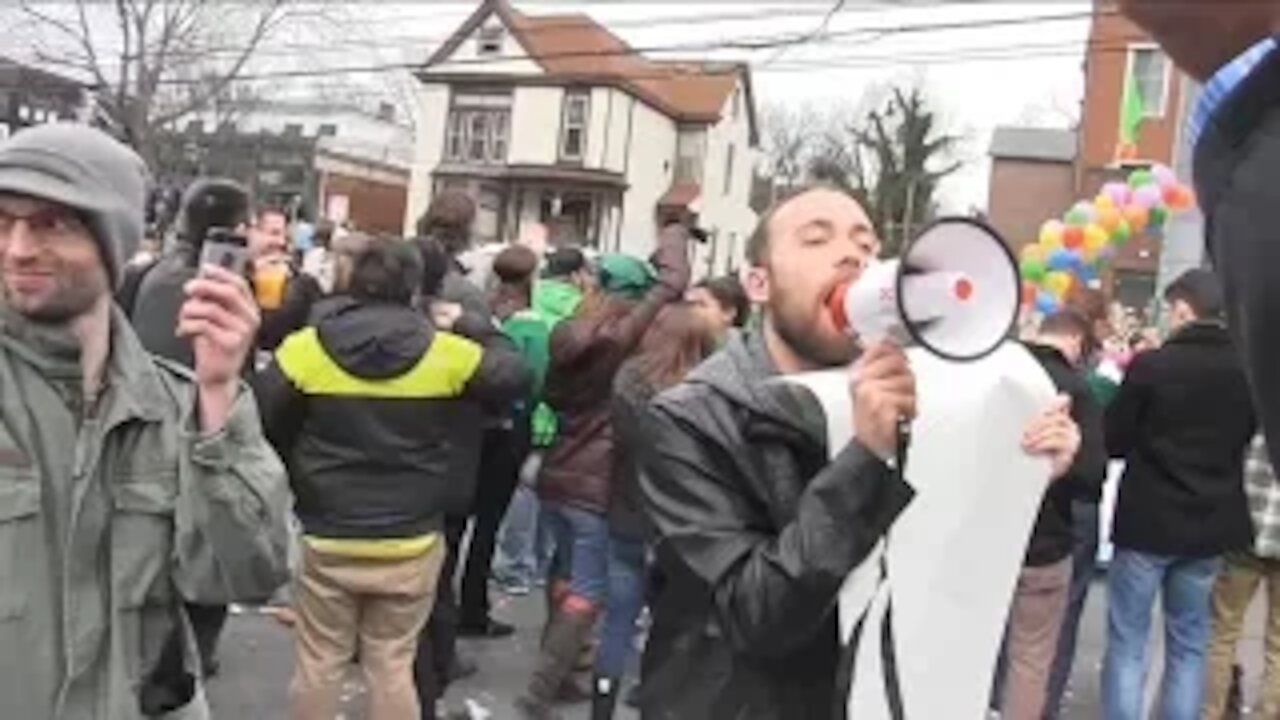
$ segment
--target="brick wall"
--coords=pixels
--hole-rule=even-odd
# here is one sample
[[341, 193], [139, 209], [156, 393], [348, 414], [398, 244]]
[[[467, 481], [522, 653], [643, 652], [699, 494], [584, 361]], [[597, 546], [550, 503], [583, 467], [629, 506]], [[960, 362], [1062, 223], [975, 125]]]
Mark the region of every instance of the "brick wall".
[[403, 228], [407, 199], [407, 186], [390, 184], [363, 178], [355, 178], [339, 173], [326, 173], [323, 185], [325, 197], [321, 198], [321, 210], [327, 209], [329, 196], [346, 195], [349, 199], [349, 218], [360, 230], [383, 233], [400, 234]]
[[1001, 234], [1015, 252], [1025, 244], [1037, 242], [1040, 225], [1048, 219], [1060, 217], [1076, 199], [1074, 192], [1074, 172], [1071, 163], [997, 159], [992, 162], [988, 216], [988, 220]]

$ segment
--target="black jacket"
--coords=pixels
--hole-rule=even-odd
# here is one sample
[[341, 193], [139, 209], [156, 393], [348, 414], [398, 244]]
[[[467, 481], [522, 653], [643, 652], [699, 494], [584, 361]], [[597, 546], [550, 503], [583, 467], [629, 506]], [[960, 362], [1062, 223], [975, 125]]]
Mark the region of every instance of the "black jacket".
[[1280, 333], [1276, 330], [1280, 313], [1280, 284], [1277, 280], [1280, 257], [1276, 226], [1280, 216], [1280, 50], [1275, 50], [1222, 103], [1206, 125], [1194, 153], [1195, 182], [1200, 206], [1205, 214], [1208, 249], [1215, 268], [1223, 282], [1230, 326], [1251, 384], [1253, 402], [1266, 434], [1273, 464], [1280, 468]]
[[1102, 409], [1081, 373], [1069, 363], [1066, 357], [1056, 348], [1028, 343], [1027, 348], [1047, 372], [1058, 390], [1071, 398], [1071, 415], [1081, 431], [1081, 446], [1073, 464], [1066, 475], [1052, 483], [1045, 494], [1028, 547], [1025, 564], [1034, 567], [1049, 565], [1060, 561], [1071, 555], [1073, 540], [1072, 503], [1076, 500], [1098, 503], [1106, 476], [1108, 457], [1106, 452]]
[[1247, 546], [1253, 538], [1243, 483], [1244, 456], [1256, 427], [1247, 384], [1230, 337], [1221, 324], [1199, 323], [1180, 328], [1160, 349], [1135, 356], [1117, 394], [1106, 412], [1106, 442], [1111, 456], [1127, 460], [1115, 512], [1113, 542], [1119, 547], [1168, 556], [1207, 557]]
[[759, 335], [735, 338], [679, 385], [656, 397], [644, 422], [647, 453], [641, 482], [645, 508], [658, 533], [657, 564], [664, 581], [654, 604], [654, 620], [644, 657], [643, 717], [667, 720], [790, 720], [831, 717], [839, 658], [836, 609], [839, 591], [847, 575], [866, 557], [912, 498], [912, 491], [882, 462], [854, 440], [829, 461], [824, 418], [817, 400], [793, 386], [769, 380], [776, 373]]
[[[194, 357], [190, 339], [175, 335], [178, 316], [185, 299], [185, 284], [198, 275], [197, 261], [199, 249], [188, 243], [181, 242], [151, 264], [128, 266], [117, 300], [129, 317], [142, 344], [149, 352], [187, 367], [194, 367]], [[255, 347], [271, 352], [290, 334], [305, 326], [313, 305], [320, 299], [322, 292], [317, 282], [306, 274], [296, 273], [289, 280], [281, 306], [275, 310], [263, 310]]]
[[444, 513], [457, 511], [471, 501], [480, 437], [480, 416], [483, 403], [509, 403], [527, 391], [528, 377], [518, 359], [487, 351], [469, 339], [433, 329], [417, 310], [407, 306], [359, 302], [343, 297], [325, 302], [316, 325], [293, 334], [280, 347], [272, 364], [254, 380], [267, 436], [288, 465], [299, 519], [308, 534], [330, 538], [399, 538], [416, 536], [439, 529]]

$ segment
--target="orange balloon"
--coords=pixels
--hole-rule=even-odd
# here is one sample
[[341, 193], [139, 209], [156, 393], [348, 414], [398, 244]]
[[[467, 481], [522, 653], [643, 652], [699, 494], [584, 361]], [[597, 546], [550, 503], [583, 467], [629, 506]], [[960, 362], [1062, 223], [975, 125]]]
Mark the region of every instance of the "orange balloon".
[[1033, 283], [1029, 281], [1024, 281], [1022, 288], [1022, 303], [1025, 305], [1030, 305], [1035, 302], [1039, 291], [1038, 287]]
[[1130, 205], [1125, 209], [1124, 214], [1125, 218], [1134, 234], [1140, 234], [1145, 231], [1149, 222], [1150, 214], [1146, 208], [1138, 205]]
[[1177, 207], [1181, 189], [1179, 185], [1169, 185], [1164, 187], [1161, 192], [1162, 198], [1165, 205], [1176, 209]]
[[1073, 249], [1078, 248], [1084, 243], [1084, 229], [1078, 226], [1066, 226], [1063, 235], [1063, 243], [1065, 247]]
[[1170, 208], [1176, 211], [1183, 211], [1189, 209], [1195, 205], [1195, 198], [1194, 191], [1189, 187], [1185, 185], [1177, 185], [1167, 189], [1172, 191], [1171, 198], [1165, 202]]
[[1120, 223], [1123, 218], [1121, 211], [1113, 206], [1099, 211], [1096, 223], [1109, 233], [1114, 232], [1116, 228]]

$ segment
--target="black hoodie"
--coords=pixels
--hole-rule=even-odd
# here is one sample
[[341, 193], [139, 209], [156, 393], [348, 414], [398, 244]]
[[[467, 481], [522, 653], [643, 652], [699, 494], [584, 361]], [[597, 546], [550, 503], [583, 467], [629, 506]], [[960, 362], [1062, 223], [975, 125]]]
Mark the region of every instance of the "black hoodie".
[[419, 311], [406, 305], [362, 302], [338, 296], [319, 307], [317, 323], [287, 338], [275, 355], [275, 361], [255, 380], [267, 435], [288, 466], [303, 530], [318, 537], [384, 539], [414, 537], [439, 529], [444, 514], [465, 507], [472, 495], [481, 431], [481, 403], [510, 404], [527, 392], [528, 375], [518, 361], [492, 354], [468, 339], [432, 328]]
[[737, 336], [679, 385], [658, 396], [640, 421], [645, 448], [641, 486], [645, 509], [659, 536], [657, 563], [663, 582], [654, 605], [654, 623], [645, 652], [643, 706], [645, 717], [769, 719], [829, 718], [835, 703], [838, 659], [836, 600], [846, 576], [863, 561], [912, 498], [912, 491], [880, 460], [854, 440], [829, 460], [823, 412], [815, 399], [802, 389], [769, 379], [777, 374], [758, 333], [749, 337]]
[[1071, 398], [1071, 415], [1081, 431], [1081, 445], [1073, 464], [1064, 477], [1052, 483], [1045, 494], [1027, 550], [1025, 565], [1039, 567], [1059, 562], [1071, 554], [1073, 545], [1072, 500], [1078, 500], [1095, 503], [1099, 502], [1107, 468], [1107, 458], [1102, 410], [1080, 371], [1073, 367], [1058, 349], [1046, 345], [1028, 344], [1027, 348], [1043, 367], [1060, 392]]

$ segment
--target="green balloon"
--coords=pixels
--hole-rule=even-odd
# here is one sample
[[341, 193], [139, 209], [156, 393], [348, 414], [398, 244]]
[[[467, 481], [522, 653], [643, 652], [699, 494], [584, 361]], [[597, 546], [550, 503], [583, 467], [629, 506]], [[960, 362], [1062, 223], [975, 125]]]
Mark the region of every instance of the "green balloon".
[[1128, 222], [1122, 220], [1116, 227], [1111, 236], [1111, 239], [1114, 244], [1121, 246], [1125, 244], [1131, 239], [1132, 231]]
[[1169, 211], [1162, 205], [1157, 205], [1152, 207], [1149, 213], [1149, 226], [1153, 228], [1162, 228], [1166, 222], [1169, 216]]
[[1089, 224], [1090, 219], [1084, 211], [1073, 208], [1064, 215], [1064, 221], [1066, 225], [1073, 226], [1085, 226]]
[[1129, 185], [1133, 188], [1139, 188], [1156, 182], [1154, 174], [1147, 170], [1137, 170], [1130, 175], [1129, 180]]
[[1024, 258], [1020, 264], [1021, 274], [1024, 279], [1034, 282], [1038, 284], [1047, 275], [1047, 270], [1044, 261], [1034, 258]]

